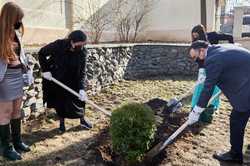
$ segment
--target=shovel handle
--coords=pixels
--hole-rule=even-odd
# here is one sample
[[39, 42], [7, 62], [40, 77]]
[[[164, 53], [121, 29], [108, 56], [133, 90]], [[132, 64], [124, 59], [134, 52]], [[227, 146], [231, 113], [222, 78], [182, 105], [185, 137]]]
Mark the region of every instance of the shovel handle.
[[160, 151], [164, 149], [167, 145], [179, 135], [189, 124], [188, 125], [188, 121], [187, 121], [183, 124], [181, 125], [183, 126], [181, 126], [167, 139], [160, 148]]
[[204, 80], [203, 82], [195, 83], [195, 85], [187, 92], [181, 96], [180, 95], [177, 105], [180, 101], [181, 103], [183, 99], [184, 100], [191, 92], [191, 95], [194, 91], [197, 85], [198, 86], [200, 84], [204, 83]]
[[[163, 144], [160, 148], [160, 152], [162, 150], [173, 140], [189, 125], [188, 121], [187, 121], [175, 131]], [[218, 97], [221, 93], [221, 91], [217, 92], [212, 98], [211, 97], [207, 105], [210, 105], [216, 97]]]
[[180, 103], [191, 93], [193, 93], [194, 89], [195, 89], [196, 85], [191, 88], [193, 89], [191, 89], [187, 92], [179, 97], [179, 98], [176, 103], [173, 103], [169, 105], [168, 104], [166, 105], [170, 108], [171, 106], [172, 108], [176, 106]]
[[192, 94], [194, 90], [196, 86], [197, 85], [194, 86], [187, 92], [181, 96], [179, 97], [178, 104], [180, 101], [181, 103], [183, 99], [184, 100], [191, 92]]
[[111, 116], [111, 112], [108, 111], [102, 108], [97, 105], [92, 101], [88, 99], [87, 98], [86, 102], [91, 105], [95, 108], [107, 115], [110, 116]]
[[51, 80], [53, 82], [60, 86], [74, 95], [79, 98], [81, 96], [79, 94], [72, 89], [67, 86], [61, 82], [56, 79], [52, 77]]
[[[67, 86], [61, 82], [56, 79], [52, 77], [51, 76], [51, 81], [53, 81], [55, 83], [68, 91], [79, 98], [80, 96], [79, 94], [72, 89]], [[100, 107], [90, 100], [87, 99], [86, 102], [91, 105], [95, 108], [107, 115], [110, 116], [111, 116], [111, 112], [108, 111]]]

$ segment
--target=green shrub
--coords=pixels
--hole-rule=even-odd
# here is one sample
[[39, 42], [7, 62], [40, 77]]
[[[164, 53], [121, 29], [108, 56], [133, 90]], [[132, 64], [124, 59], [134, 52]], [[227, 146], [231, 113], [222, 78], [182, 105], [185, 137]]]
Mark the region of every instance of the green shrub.
[[127, 104], [120, 107], [113, 111], [111, 119], [111, 134], [112, 144], [114, 151], [124, 156], [128, 163], [132, 164], [136, 163], [142, 159], [146, 151], [149, 150], [151, 142], [153, 141], [156, 129], [156, 126], [153, 111], [147, 106], [143, 104], [131, 103], [132, 104]]

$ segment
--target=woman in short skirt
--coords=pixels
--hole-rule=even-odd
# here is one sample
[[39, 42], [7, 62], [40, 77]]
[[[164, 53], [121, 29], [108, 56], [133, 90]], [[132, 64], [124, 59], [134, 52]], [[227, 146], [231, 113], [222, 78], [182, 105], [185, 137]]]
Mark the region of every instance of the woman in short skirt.
[[[27, 145], [22, 142], [21, 135], [21, 108], [23, 92], [24, 80], [23, 75], [30, 84], [33, 78], [32, 73], [28, 72], [27, 58], [25, 57], [21, 43], [21, 37], [23, 34], [24, 29], [22, 21], [24, 14], [22, 10], [19, 6], [12, 2], [8, 2], [4, 4], [1, 10], [0, 17], [0, 83], [0, 133], [1, 141], [3, 149], [3, 156], [11, 160], [21, 160], [20, 152], [27, 152], [31, 150]], [[11, 141], [12, 140], [14, 146], [12, 146]]]

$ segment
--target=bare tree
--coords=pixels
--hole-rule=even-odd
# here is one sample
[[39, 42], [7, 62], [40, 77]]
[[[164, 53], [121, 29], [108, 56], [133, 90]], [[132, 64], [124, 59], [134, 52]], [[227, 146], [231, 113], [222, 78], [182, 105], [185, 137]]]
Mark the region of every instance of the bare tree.
[[158, 0], [116, 0], [114, 4], [113, 10], [114, 14], [114, 20], [113, 24], [115, 28], [118, 35], [120, 41], [123, 42], [128, 42], [130, 41], [135, 42], [137, 39], [139, 33], [143, 31], [146, 27], [144, 23], [145, 19], [149, 12], [153, 9], [154, 5]]
[[[146, 28], [145, 19], [149, 12], [153, 9], [154, 5], [158, 0], [117, 0], [107, 1], [106, 4], [100, 3], [106, 1], [94, 0], [76, 1], [68, 0], [53, 0], [55, 1], [50, 0], [50, 2], [42, 5], [50, 5], [53, 3], [68, 3], [73, 6], [73, 24], [81, 27], [85, 29], [88, 33], [89, 38], [92, 43], [98, 43], [103, 35], [103, 32], [109, 28], [115, 28], [111, 30], [116, 31], [119, 38], [119, 41], [124, 42], [128, 42], [130, 41], [135, 42], [137, 39], [139, 34]], [[112, 5], [112, 8], [109, 7]]]
[[136, 41], [138, 34], [139, 33], [145, 29], [146, 27], [146, 25], [142, 26], [142, 24], [144, 20], [148, 13], [152, 10], [154, 5], [155, 5], [156, 1], [157, 0], [143, 0], [143, 2], [141, 1], [139, 1], [135, 4], [137, 5], [135, 9], [134, 22], [133, 26], [134, 30], [133, 41]]
[[[73, 25], [77, 24], [81, 27], [86, 29], [87, 30], [89, 34], [88, 35], [92, 43], [98, 43], [100, 39], [102, 36], [103, 32], [107, 27], [110, 21], [109, 18], [110, 18], [108, 12], [103, 6], [104, 4], [100, 3], [100, 0], [87, 0], [83, 1], [67, 0], [43, 0], [39, 5], [37, 8], [38, 10], [41, 9], [46, 8], [56, 3], [61, 4], [61, 8], [63, 6], [62, 3], [64, 3], [68, 5], [72, 5], [74, 9], [73, 20]], [[38, 13], [33, 14], [33, 17], [38, 17], [42, 14]]]
[[[76, 12], [78, 14], [75, 14], [75, 23], [81, 24], [82, 27], [86, 28], [89, 33], [89, 36], [92, 43], [99, 43], [99, 41], [102, 36], [103, 32], [107, 27], [110, 21], [109, 18], [108, 11], [100, 4], [99, 0], [87, 0], [87, 9], [84, 9], [81, 5], [77, 4], [76, 8], [75, 6]], [[86, 13], [87, 11], [87, 15]]]

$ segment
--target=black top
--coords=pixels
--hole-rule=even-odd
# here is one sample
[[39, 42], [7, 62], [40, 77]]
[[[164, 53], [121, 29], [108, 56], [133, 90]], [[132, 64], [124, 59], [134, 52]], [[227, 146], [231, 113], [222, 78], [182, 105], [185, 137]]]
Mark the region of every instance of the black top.
[[[14, 51], [15, 53], [18, 57], [19, 59], [21, 51], [21, 46], [20, 42], [17, 37], [17, 35], [15, 35], [14, 39], [14, 43], [15, 41], [18, 45], [15, 49]], [[16, 69], [24, 67], [23, 66], [21, 63], [19, 64], [14, 66], [9, 64], [8, 64], [7, 68]]]
[[21, 45], [19, 39], [18, 41], [17, 35], [15, 35], [14, 42], [16, 42], [18, 45], [19, 46], [14, 49], [16, 50], [14, 50], [17, 56], [20, 56], [21, 49]]
[[219, 41], [228, 41], [228, 43], [234, 43], [233, 36], [229, 34], [224, 33], [212, 32], [208, 32], [207, 34], [207, 38], [210, 43], [213, 44], [219, 44]]

